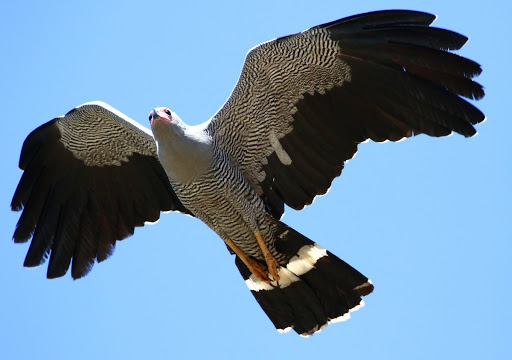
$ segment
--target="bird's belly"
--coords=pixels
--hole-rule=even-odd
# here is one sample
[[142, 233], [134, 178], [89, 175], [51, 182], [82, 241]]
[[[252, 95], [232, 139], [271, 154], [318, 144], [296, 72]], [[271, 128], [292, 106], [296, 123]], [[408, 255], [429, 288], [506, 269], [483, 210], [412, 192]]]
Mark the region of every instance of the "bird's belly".
[[[219, 166], [214, 168], [209, 172], [186, 184], [178, 184], [171, 181], [176, 194], [185, 207], [212, 229], [224, 240], [228, 239], [232, 241], [246, 254], [261, 260], [265, 259], [253, 233], [258, 230], [266, 241], [272, 242], [272, 233], [264, 203], [240, 172], [234, 166], [229, 168]], [[274, 247], [270, 243], [268, 247]]]
[[259, 231], [264, 238], [272, 239], [270, 225], [266, 219], [267, 214], [262, 201], [259, 197], [245, 180], [241, 181], [239, 177], [233, 179], [225, 173], [220, 176], [214, 173], [208, 173], [187, 184], [172, 184], [176, 194], [185, 207], [217, 233], [222, 238], [231, 240], [246, 254], [262, 260], [264, 259], [259, 246], [254, 235], [254, 231]]

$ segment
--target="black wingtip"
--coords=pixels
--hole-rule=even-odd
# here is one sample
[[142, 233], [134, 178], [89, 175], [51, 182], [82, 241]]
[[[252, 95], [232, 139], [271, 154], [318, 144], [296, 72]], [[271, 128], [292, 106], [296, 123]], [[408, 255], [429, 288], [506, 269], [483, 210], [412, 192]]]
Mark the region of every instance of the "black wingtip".
[[360, 29], [376, 28], [392, 24], [411, 25], [425, 25], [427, 26], [433, 23], [437, 16], [433, 14], [425, 12], [413, 10], [392, 9], [390, 10], [382, 10], [363, 13], [347, 17], [318, 26], [320, 28], [327, 28], [341, 24], [346, 28], [351, 30]]
[[28, 135], [23, 144], [20, 156], [19, 167], [21, 170], [25, 170], [32, 159], [43, 145], [43, 144], [48, 143], [60, 138], [61, 134], [56, 124], [59, 118], [55, 118], [40, 126], [34, 130]]

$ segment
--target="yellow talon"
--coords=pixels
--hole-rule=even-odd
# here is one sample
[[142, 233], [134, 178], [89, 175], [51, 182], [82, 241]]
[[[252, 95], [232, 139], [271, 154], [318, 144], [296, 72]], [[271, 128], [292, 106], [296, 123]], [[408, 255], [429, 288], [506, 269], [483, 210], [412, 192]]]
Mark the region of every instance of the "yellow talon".
[[273, 280], [277, 281], [281, 280], [278, 274], [278, 269], [279, 265], [277, 261], [272, 255], [268, 249], [259, 231], [257, 231], [254, 233], [261, 250], [262, 250], [267, 266], [269, 274]]

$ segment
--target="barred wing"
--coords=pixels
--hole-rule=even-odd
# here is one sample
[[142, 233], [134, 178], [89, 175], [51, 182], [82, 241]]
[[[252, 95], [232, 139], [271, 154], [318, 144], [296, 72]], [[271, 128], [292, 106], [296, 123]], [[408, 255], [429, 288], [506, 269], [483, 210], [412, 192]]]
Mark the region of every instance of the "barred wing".
[[145, 222], [153, 222], [159, 220], [160, 212], [174, 210], [189, 213], [176, 196], [157, 157], [156, 146], [150, 131], [105, 103], [95, 102], [82, 105], [72, 110], [64, 116], [54, 119], [33, 131], [23, 143], [19, 166], [24, 172], [14, 195], [11, 205], [13, 211], [23, 210], [13, 237], [15, 242], [20, 243], [32, 239], [25, 261], [24, 266], [38, 266], [50, 257], [47, 275], [49, 279], [66, 274], [72, 260], [72, 278], [80, 278], [88, 273], [96, 260], [100, 263], [112, 254], [116, 242], [133, 234], [135, 226], [143, 226]]
[[355, 155], [358, 144], [369, 139], [380, 142], [387, 140], [395, 141], [422, 133], [432, 136], [445, 136], [455, 131], [467, 137], [475, 134], [474, 125], [484, 120], [484, 115], [460, 96], [479, 100], [484, 94], [482, 87], [471, 79], [482, 71], [477, 63], [446, 51], [460, 49], [468, 39], [461, 34], [429, 26], [436, 17], [426, 13], [411, 11], [382, 11], [353, 16], [315, 27], [301, 33], [277, 39], [260, 45], [248, 53], [240, 78], [230, 98], [212, 119], [209, 128], [217, 144], [239, 167], [267, 204], [273, 215], [280, 218], [284, 210], [284, 203], [297, 210], [312, 202], [315, 196], [326, 192], [334, 178], [341, 174], [345, 161]]

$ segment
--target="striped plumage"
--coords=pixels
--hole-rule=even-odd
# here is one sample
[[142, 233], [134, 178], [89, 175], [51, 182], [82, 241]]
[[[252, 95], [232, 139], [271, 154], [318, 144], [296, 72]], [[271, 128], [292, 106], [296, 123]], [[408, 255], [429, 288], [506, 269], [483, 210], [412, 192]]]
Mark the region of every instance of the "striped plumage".
[[72, 278], [80, 278], [88, 273], [96, 260], [100, 262], [108, 258], [113, 252], [116, 242], [134, 233], [134, 227], [159, 220], [160, 212], [174, 210], [189, 213], [176, 196], [157, 157], [156, 146], [149, 131], [106, 104], [97, 102], [75, 108], [62, 117], [56, 118], [34, 130], [24, 142], [19, 164], [20, 168], [25, 170], [12, 200], [11, 207], [15, 211], [23, 210], [13, 237], [15, 242], [25, 242], [33, 238], [23, 265], [31, 267], [41, 265], [51, 252], [47, 275], [49, 279], [62, 276], [67, 272], [72, 259]]
[[229, 99], [212, 119], [199, 126], [189, 126], [167, 108], [155, 108], [149, 116], [154, 138], [148, 130], [104, 103], [87, 103], [33, 131], [24, 142], [19, 167], [25, 171], [12, 201], [12, 210], [23, 210], [14, 235], [16, 243], [32, 240], [25, 262], [26, 267], [40, 265], [49, 255], [48, 278], [62, 276], [71, 265], [73, 278], [83, 277], [96, 261], [102, 261], [110, 255], [117, 241], [133, 233], [134, 227], [158, 219], [160, 211], [175, 210], [196, 216], [216, 232], [236, 256], [236, 264], [252, 293], [277, 328], [284, 331], [292, 328], [303, 336], [314, 333], [329, 323], [347, 319], [350, 312], [363, 306], [362, 298], [374, 289], [366, 277], [332, 254], [280, 221], [285, 204], [295, 209], [301, 209], [312, 202], [315, 196], [326, 193], [333, 179], [341, 173], [345, 161], [353, 157], [359, 144], [369, 139], [376, 141], [395, 141], [422, 133], [433, 136], [445, 136], [454, 131], [466, 136], [475, 135], [474, 125], [484, 120], [484, 114], [460, 97], [478, 99], [484, 96], [482, 87], [471, 79], [482, 71], [477, 63], [448, 52], [461, 48], [467, 39], [460, 34], [428, 26], [436, 17], [425, 13], [399, 10], [362, 14], [318, 26], [301, 33], [276, 39], [253, 48], [248, 54], [239, 80]]
[[[252, 241], [253, 235], [247, 224], [247, 218], [241, 215], [249, 209], [257, 213], [259, 224], [266, 224], [266, 215], [264, 203], [255, 193], [240, 171], [224, 156], [214, 151], [214, 158], [207, 172], [198, 175], [196, 179], [187, 183], [180, 183], [172, 179], [170, 180], [173, 188], [180, 198], [184, 206], [222, 237], [232, 239], [246, 254], [263, 260], [260, 250], [256, 242]], [[270, 227], [260, 229], [265, 238], [270, 238]]]
[[[292, 208], [299, 209], [312, 202], [314, 196], [327, 192], [334, 177], [340, 175], [344, 162], [356, 153], [358, 143], [371, 139], [375, 141], [398, 140], [422, 133], [434, 136], [443, 136], [455, 131], [469, 137], [476, 133], [472, 126], [484, 119], [483, 113], [456, 95], [479, 99], [484, 95], [481, 86], [470, 79], [481, 72], [480, 66], [472, 61], [441, 50], [458, 49], [466, 42], [467, 38], [451, 31], [429, 27], [435, 16], [426, 13], [403, 11], [393, 11], [358, 15], [315, 27], [304, 32], [262, 44], [249, 52], [239, 81], [228, 101], [214, 117], [210, 125], [220, 145], [246, 174], [253, 187], [265, 196], [275, 198], [274, 194]], [[277, 137], [284, 152], [277, 151], [271, 139]], [[233, 133], [242, 134], [234, 138]]]

